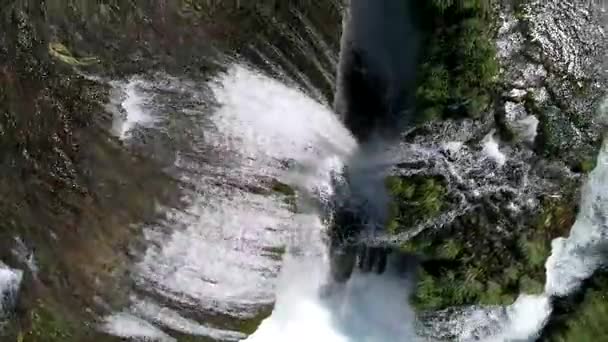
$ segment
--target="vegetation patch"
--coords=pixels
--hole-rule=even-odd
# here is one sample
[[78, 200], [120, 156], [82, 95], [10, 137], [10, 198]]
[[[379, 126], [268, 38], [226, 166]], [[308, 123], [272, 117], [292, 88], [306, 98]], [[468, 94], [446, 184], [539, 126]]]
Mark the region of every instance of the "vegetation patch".
[[388, 226], [388, 231], [392, 234], [396, 234], [404, 231], [420, 223], [439, 215], [445, 207], [445, 203], [447, 196], [447, 190], [442, 180], [438, 178], [422, 176], [402, 177], [392, 176], [387, 178], [386, 185], [393, 199], [390, 210], [390, 220]]
[[555, 301], [553, 313], [551, 319], [539, 339], [539, 341], [548, 342], [591, 342], [608, 340], [608, 274], [604, 271], [595, 274], [592, 279], [585, 282], [581, 291], [575, 294], [565, 298], [561, 298]]
[[566, 330], [562, 335], [555, 338], [555, 341], [562, 342], [591, 342], [608, 340], [608, 325], [606, 319], [608, 316], [608, 299], [606, 291], [591, 290], [586, 295], [578, 311], [571, 320], [566, 322]]
[[37, 306], [29, 313], [30, 325], [29, 330], [24, 334], [25, 340], [55, 342], [69, 341], [74, 339], [76, 330], [72, 322], [67, 321], [61, 313], [60, 309], [56, 307], [51, 307], [41, 301], [38, 301]]
[[531, 221], [523, 224], [521, 229], [513, 233], [514, 238], [496, 237], [497, 232], [487, 229], [488, 225], [496, 224], [482, 219], [484, 213], [473, 213], [464, 218], [460, 222], [437, 233], [426, 233], [402, 245], [404, 251], [420, 255], [423, 259], [419, 274], [419, 281], [411, 301], [418, 310], [438, 310], [450, 307], [475, 304], [511, 304], [520, 293], [537, 294], [543, 291], [545, 276], [544, 264], [550, 253], [550, 245], [553, 238], [566, 235], [575, 218], [575, 209], [569, 205], [570, 201], [547, 198], [542, 202], [542, 208]]
[[495, 31], [490, 8], [485, 0], [431, 0], [419, 4], [421, 13], [419, 24], [425, 34], [416, 91], [416, 106], [422, 121], [456, 116], [477, 118], [490, 106], [492, 94], [499, 69], [493, 37]]

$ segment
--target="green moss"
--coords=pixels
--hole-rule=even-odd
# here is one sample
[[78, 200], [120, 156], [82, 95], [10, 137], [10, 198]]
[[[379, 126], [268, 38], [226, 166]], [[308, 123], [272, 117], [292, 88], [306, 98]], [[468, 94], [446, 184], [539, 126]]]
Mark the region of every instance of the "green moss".
[[416, 309], [420, 311], [441, 309], [447, 307], [458, 306], [466, 304], [477, 299], [479, 293], [483, 293], [485, 289], [484, 285], [480, 282], [476, 280], [474, 274], [468, 282], [464, 283], [457, 281], [457, 274], [451, 271], [446, 272], [442, 277], [437, 277], [425, 271], [419, 272], [419, 279], [416, 289], [415, 294], [412, 298], [412, 303]]
[[273, 310], [273, 306], [267, 306], [267, 307], [260, 309], [257, 314], [253, 317], [239, 322], [238, 326], [236, 330], [245, 334], [249, 335], [254, 333], [258, 328], [262, 322], [264, 320], [269, 317]]
[[519, 288], [522, 293], [531, 294], [540, 294], [543, 292], [544, 288], [544, 283], [532, 278], [527, 275], [523, 275], [519, 280]]
[[78, 58], [74, 56], [66, 46], [60, 43], [49, 43], [49, 51], [50, 55], [67, 64], [74, 66], [89, 66], [100, 62], [97, 57], [84, 57]]
[[404, 231], [419, 223], [437, 216], [444, 209], [447, 190], [445, 186], [441, 180], [433, 177], [416, 176], [410, 177], [400, 177], [392, 176], [387, 178], [386, 185], [393, 199], [390, 210], [391, 218], [388, 224], [388, 231], [394, 234]]
[[456, 1], [452, 0], [434, 0], [421, 5], [421, 27], [426, 34], [419, 72], [416, 101], [421, 120], [431, 120], [456, 115], [461, 116], [478, 117], [490, 104], [496, 76], [499, 69], [492, 37], [494, 30], [491, 24], [491, 14], [485, 1], [477, 0]]
[[38, 300], [37, 306], [31, 310], [29, 314], [30, 324], [29, 330], [23, 334], [26, 341], [62, 342], [74, 340], [75, 338], [77, 328], [73, 322], [69, 321], [64, 317], [62, 317], [61, 311], [56, 307], [52, 307], [47, 303]]
[[582, 160], [578, 166], [576, 167], [574, 171], [578, 171], [584, 173], [588, 173], [592, 171], [595, 168], [596, 164], [596, 158], [587, 158], [583, 160]]
[[508, 292], [504, 285], [500, 283], [493, 281], [488, 281], [485, 285], [484, 290], [480, 292], [479, 297], [479, 303], [483, 305], [504, 305], [511, 304], [514, 299], [514, 294]]
[[275, 179], [273, 179], [271, 183], [271, 187], [272, 191], [279, 193], [286, 196], [295, 196], [295, 190], [291, 187], [290, 186]]
[[605, 290], [591, 290], [586, 295], [580, 307], [576, 312], [571, 319], [567, 321], [565, 331], [552, 340], [559, 342], [592, 342], [608, 340], [608, 297]]
[[461, 254], [463, 250], [462, 246], [458, 241], [454, 240], [448, 240], [439, 248], [438, 253], [438, 257], [441, 258], [445, 259], [454, 260]]
[[524, 236], [519, 239], [519, 247], [521, 251], [525, 257], [528, 264], [533, 267], [542, 267], [550, 253], [550, 248], [548, 242], [541, 237], [537, 235], [532, 237]]

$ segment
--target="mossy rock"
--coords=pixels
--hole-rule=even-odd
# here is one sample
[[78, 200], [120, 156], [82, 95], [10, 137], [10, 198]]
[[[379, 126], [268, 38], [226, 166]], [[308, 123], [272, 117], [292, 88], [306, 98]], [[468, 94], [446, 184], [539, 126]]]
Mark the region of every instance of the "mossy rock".
[[589, 173], [595, 166], [598, 151], [601, 146], [601, 136], [595, 132], [597, 124], [593, 123], [592, 116], [585, 113], [574, 113], [551, 105], [538, 107], [527, 101], [526, 106], [531, 112], [537, 115], [539, 119], [538, 134], [535, 149], [542, 156], [550, 160], [557, 160], [562, 161], [569, 166], [572, 171], [582, 173]]

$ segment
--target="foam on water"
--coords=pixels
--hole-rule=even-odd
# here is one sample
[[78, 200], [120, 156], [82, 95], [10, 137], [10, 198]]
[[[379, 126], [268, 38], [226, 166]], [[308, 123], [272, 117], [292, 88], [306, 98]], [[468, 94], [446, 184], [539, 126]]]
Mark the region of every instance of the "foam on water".
[[142, 89], [146, 84], [145, 80], [134, 77], [127, 81], [114, 81], [109, 83], [113, 88], [110, 103], [106, 106], [108, 110], [114, 114], [113, 127], [114, 132], [120, 139], [124, 140], [129, 138], [133, 130], [139, 126], [144, 127], [151, 125], [154, 121], [154, 117], [150, 113], [145, 106], [151, 100], [148, 98], [151, 94], [144, 94]]
[[[280, 261], [267, 256], [264, 249], [285, 248], [296, 233], [300, 239], [310, 227], [306, 217], [292, 212], [289, 206], [276, 196], [252, 193], [236, 185], [256, 185], [256, 179], [269, 176], [289, 183], [288, 174], [284, 168], [284, 161], [291, 159], [311, 173], [298, 172], [299, 179], [306, 182], [298, 185], [313, 188], [329, 187], [330, 180], [328, 171], [336, 164], [336, 157], [354, 147], [354, 141], [328, 109], [297, 91], [242, 67], [235, 67], [212, 84], [213, 93], [220, 106], [210, 119], [215, 129], [199, 133], [205, 136], [204, 143], [221, 151], [226, 164], [194, 181], [201, 191], [191, 196], [188, 209], [172, 212], [169, 221], [178, 223], [184, 229], [177, 230], [158, 247], [149, 248], [139, 268], [143, 278], [157, 286], [166, 295], [172, 294], [175, 299], [183, 294], [205, 308], [227, 312], [235, 315], [248, 314], [250, 306], [261, 303], [271, 303], [274, 299], [274, 282], [280, 266]], [[200, 164], [195, 166], [203, 169], [209, 166]]]

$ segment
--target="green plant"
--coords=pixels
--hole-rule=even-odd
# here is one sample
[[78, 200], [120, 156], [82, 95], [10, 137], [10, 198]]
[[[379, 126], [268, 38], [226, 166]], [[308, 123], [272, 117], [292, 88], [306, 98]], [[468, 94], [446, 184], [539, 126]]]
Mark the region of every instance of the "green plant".
[[487, 223], [480, 215], [472, 213], [461, 220], [466, 226], [447, 227], [438, 232], [424, 233], [401, 245], [404, 252], [422, 255], [425, 261], [421, 266], [419, 283], [412, 297], [412, 302], [418, 310], [437, 310], [459, 305], [484, 304], [493, 305], [510, 303], [521, 293], [535, 294], [542, 293], [545, 279], [545, 270], [544, 265], [550, 253], [550, 245], [552, 240], [567, 233], [573, 223], [576, 209], [568, 205], [573, 200], [567, 197], [556, 199], [548, 197], [542, 200], [541, 207], [535, 217], [531, 217], [524, 229], [516, 234], [517, 238], [495, 244], [492, 230], [487, 229]]
[[30, 325], [29, 329], [25, 334], [25, 340], [30, 341], [61, 342], [68, 341], [75, 337], [75, 328], [72, 323], [65, 319], [58, 308], [49, 306], [49, 304], [39, 300], [36, 306], [31, 310], [29, 315], [30, 321]]
[[475, 0], [456, 1], [452, 0], [433, 0], [421, 6], [422, 18], [421, 27], [425, 35], [424, 45], [419, 72], [416, 93], [416, 103], [421, 121], [440, 119], [446, 116], [460, 115], [472, 117], [478, 117], [490, 104], [496, 76], [499, 70], [493, 39], [494, 29], [491, 23], [491, 13], [485, 1]]
[[587, 293], [581, 306], [574, 314], [573, 318], [567, 321], [565, 330], [562, 334], [555, 338], [555, 341], [562, 342], [592, 342], [608, 340], [608, 326], [607, 322], [608, 314], [608, 299], [605, 291], [597, 290], [592, 290]]
[[418, 176], [404, 177], [391, 176], [386, 179], [386, 185], [388, 190], [392, 197], [392, 201], [390, 209], [390, 219], [387, 227], [389, 232], [394, 233], [399, 233], [419, 223], [432, 218], [440, 214], [445, 205], [445, 200], [447, 196], [447, 190], [441, 180], [433, 177]]

